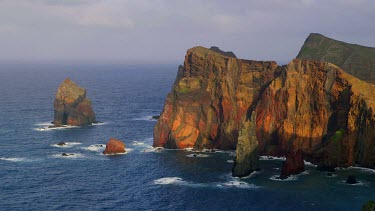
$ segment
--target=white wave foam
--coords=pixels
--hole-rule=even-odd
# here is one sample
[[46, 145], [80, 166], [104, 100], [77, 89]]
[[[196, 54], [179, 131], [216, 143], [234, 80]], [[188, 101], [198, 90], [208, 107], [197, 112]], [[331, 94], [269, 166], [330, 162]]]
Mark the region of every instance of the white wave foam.
[[304, 160], [304, 164], [308, 166], [317, 167], [317, 165], [313, 164], [310, 162]]
[[105, 122], [98, 122], [96, 123], [92, 123], [92, 126], [97, 126], [106, 125], [109, 123]]
[[244, 181], [237, 180], [233, 180], [233, 178], [229, 181], [222, 183], [195, 183], [186, 181], [179, 177], [165, 177], [158, 179], [154, 180], [154, 184], [161, 185], [179, 185], [192, 187], [197, 188], [207, 187], [228, 188], [237, 188], [250, 189], [254, 189], [259, 188], [258, 186], [251, 184], [248, 183]]
[[50, 145], [50, 146], [57, 147], [68, 148], [72, 147], [76, 145], [80, 145], [83, 143], [77, 142], [62, 142], [66, 144], [65, 145], [61, 145], [55, 144]]
[[347, 181], [339, 181], [339, 184], [342, 184], [350, 186], [367, 186], [368, 185], [367, 182], [363, 181], [360, 181], [358, 179], [356, 184], [349, 184], [345, 182]]
[[375, 169], [373, 169], [362, 167], [350, 166], [352, 167], [348, 167], [347, 169], [351, 169], [358, 170], [365, 172], [371, 173], [375, 173]]
[[106, 146], [105, 144], [92, 144], [94, 145], [90, 145], [87, 147], [82, 147], [82, 149], [95, 152], [100, 152], [104, 151], [104, 150]]
[[298, 175], [292, 175], [288, 177], [285, 179], [280, 179], [279, 176], [281, 175], [274, 175], [270, 177], [271, 180], [278, 181], [284, 181], [282, 182], [287, 181], [296, 181], [298, 179]]
[[52, 126], [52, 123], [50, 122], [41, 122], [43, 123], [38, 123], [34, 125], [36, 126]]
[[160, 152], [164, 151], [164, 148], [162, 147], [151, 147], [151, 145], [149, 149], [145, 149], [141, 152]]
[[260, 156], [259, 160], [278, 160], [285, 161], [286, 159], [286, 157], [282, 157], [268, 156]]
[[234, 163], [234, 160], [227, 160], [227, 163]]
[[247, 189], [254, 189], [259, 188], [259, 187], [253, 184], [250, 184], [246, 182], [237, 180], [231, 180], [233, 181], [229, 181], [221, 184], [216, 185], [219, 187], [231, 187]]
[[28, 160], [24, 158], [15, 158], [5, 157], [1, 157], [0, 160], [2, 160], [12, 162], [23, 162]]
[[157, 121], [157, 119], [153, 119], [152, 117], [157, 115], [148, 115], [150, 116], [145, 116], [137, 118], [133, 118], [133, 120], [140, 121]]
[[124, 153], [117, 153], [107, 154], [103, 154], [101, 155], [109, 156], [124, 155], [129, 153], [134, 150], [130, 148], [126, 148]]
[[141, 141], [135, 141], [131, 144], [135, 146], [145, 145], [145, 143]]
[[171, 184], [180, 184], [185, 182], [181, 179], [183, 178], [175, 177], [164, 177], [166, 178], [162, 178], [154, 180], [154, 184], [162, 185]]
[[302, 172], [301, 171], [300, 175], [306, 175], [310, 174], [310, 172], [306, 170]]
[[218, 153], [223, 152], [221, 150], [217, 149], [203, 149], [202, 152], [209, 153]]
[[33, 129], [36, 131], [45, 131], [60, 130], [71, 129], [76, 128], [80, 128], [77, 126], [64, 125], [60, 127], [48, 127], [53, 125], [49, 124], [51, 125], [43, 127], [35, 128]]
[[61, 152], [61, 154], [59, 153], [60, 154], [55, 154], [51, 156], [57, 158], [61, 158], [74, 159], [86, 157], [82, 154], [80, 153], [65, 153], [69, 156], [63, 156]]
[[188, 157], [197, 157], [201, 158], [205, 157], [209, 157], [209, 155], [203, 154], [199, 154], [193, 153], [195, 154], [189, 154], [185, 156]]

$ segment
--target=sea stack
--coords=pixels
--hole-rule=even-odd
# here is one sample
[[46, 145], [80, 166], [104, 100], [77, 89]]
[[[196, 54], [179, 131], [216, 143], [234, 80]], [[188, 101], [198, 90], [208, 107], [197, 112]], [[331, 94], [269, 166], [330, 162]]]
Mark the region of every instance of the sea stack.
[[103, 154], [114, 154], [125, 153], [125, 144], [121, 141], [114, 138], [110, 138], [109, 142], [107, 143], [105, 151], [103, 151]]
[[92, 108], [90, 100], [86, 96], [86, 90], [75, 83], [69, 78], [68, 78], [63, 81], [58, 90], [55, 97], [54, 104], [54, 121], [52, 122], [55, 127], [66, 125], [79, 126], [90, 125], [96, 122], [95, 115]]

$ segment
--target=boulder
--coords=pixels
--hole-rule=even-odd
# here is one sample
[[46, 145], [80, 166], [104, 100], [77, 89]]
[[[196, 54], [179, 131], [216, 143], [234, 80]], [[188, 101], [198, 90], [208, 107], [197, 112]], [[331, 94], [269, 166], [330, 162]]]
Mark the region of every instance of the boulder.
[[291, 152], [287, 154], [286, 159], [283, 163], [280, 176], [280, 179], [285, 179], [291, 175], [294, 175], [302, 173], [305, 169], [304, 168], [304, 162], [302, 154], [302, 153], [300, 150], [296, 152]]
[[347, 178], [346, 183], [349, 184], [356, 184], [357, 182], [356, 177], [352, 175], [349, 175]]
[[121, 141], [114, 138], [110, 138], [109, 142], [107, 143], [106, 148], [103, 152], [103, 154], [113, 154], [124, 153], [126, 152], [125, 148], [125, 144]]
[[59, 127], [64, 125], [81, 126], [86, 125], [90, 125], [97, 122], [92, 107], [91, 102], [86, 96], [86, 91], [84, 88], [80, 87], [69, 78], [66, 78], [62, 83], [58, 89], [55, 97], [54, 104], [54, 116], [53, 127]]

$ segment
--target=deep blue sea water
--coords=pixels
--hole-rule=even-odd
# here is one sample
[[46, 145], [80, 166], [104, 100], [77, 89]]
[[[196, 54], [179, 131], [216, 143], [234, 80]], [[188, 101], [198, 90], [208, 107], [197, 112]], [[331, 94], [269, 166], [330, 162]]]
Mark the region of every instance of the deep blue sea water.
[[[198, 157], [191, 157], [192, 152], [184, 150], [170, 150], [156, 151], [151, 147], [154, 121], [150, 120], [150, 116], [159, 114], [177, 73], [177, 64], [165, 65], [97, 65], [71, 64], [2, 64], [0, 68], [0, 210], [163, 210], [167, 209], [174, 210], [358, 210], [365, 201], [375, 198], [375, 171], [353, 168], [336, 171], [333, 178], [316, 171], [309, 165], [305, 173], [288, 181], [279, 181], [271, 179], [280, 172], [281, 160], [261, 160], [262, 171], [244, 179], [232, 178], [230, 175], [234, 152], [201, 153]], [[88, 97], [92, 100], [97, 119], [104, 124], [89, 127], [54, 130], [37, 130], [47, 126], [53, 118], [53, 99], [59, 85], [67, 76], [88, 90]], [[105, 144], [112, 136], [125, 142], [129, 152], [123, 155], [113, 156], [100, 155], [103, 149], [94, 144]], [[354, 174], [361, 183], [358, 185], [346, 185], [345, 180], [349, 174]], [[62, 141], [69, 143], [68, 147], [58, 147], [54, 144]], [[61, 157], [63, 152], [76, 154], [72, 157]]]

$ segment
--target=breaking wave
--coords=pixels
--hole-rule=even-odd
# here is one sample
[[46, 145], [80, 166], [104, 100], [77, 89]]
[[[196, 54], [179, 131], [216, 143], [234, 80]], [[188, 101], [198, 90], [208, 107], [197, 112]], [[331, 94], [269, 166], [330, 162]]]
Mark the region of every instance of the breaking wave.
[[64, 145], [53, 144], [49, 146], [51, 146], [55, 147], [68, 148], [72, 147], [76, 145], [80, 145], [83, 143], [77, 142], [64, 142], [63, 141]]

